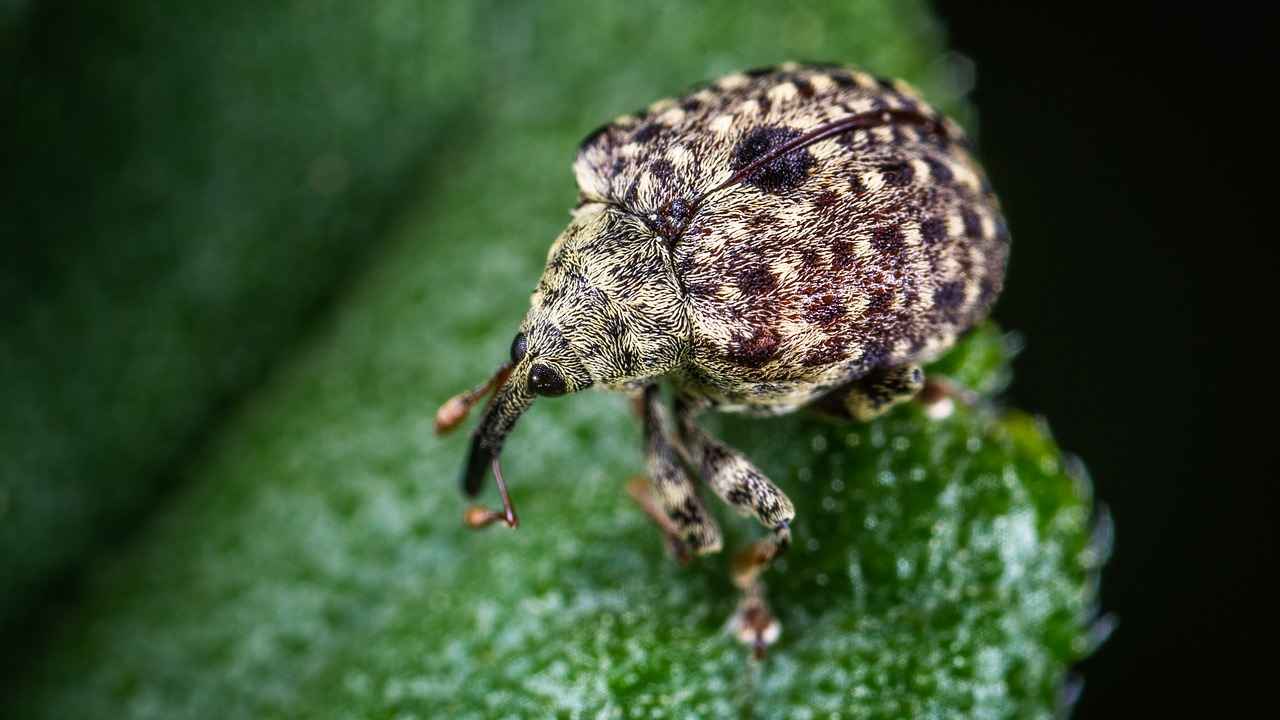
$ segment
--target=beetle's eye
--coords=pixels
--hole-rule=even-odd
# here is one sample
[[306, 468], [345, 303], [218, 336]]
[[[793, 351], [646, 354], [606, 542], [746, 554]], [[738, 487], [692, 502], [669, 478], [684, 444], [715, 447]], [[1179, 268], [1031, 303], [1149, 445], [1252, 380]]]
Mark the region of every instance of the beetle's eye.
[[546, 396], [557, 396], [566, 393], [566, 385], [563, 376], [551, 367], [541, 364], [534, 364], [529, 373], [529, 386], [536, 394]]
[[511, 345], [510, 350], [511, 362], [516, 365], [521, 361], [527, 352], [527, 340], [525, 334], [522, 332], [516, 335]]

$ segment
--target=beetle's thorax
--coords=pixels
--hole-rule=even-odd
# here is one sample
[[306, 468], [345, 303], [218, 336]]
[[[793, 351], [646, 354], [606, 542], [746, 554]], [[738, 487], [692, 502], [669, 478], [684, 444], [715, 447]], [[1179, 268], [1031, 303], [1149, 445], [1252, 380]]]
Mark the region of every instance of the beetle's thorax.
[[531, 307], [522, 327], [529, 339], [530, 354], [547, 353], [572, 355], [590, 377], [590, 384], [612, 389], [626, 389], [648, 382], [677, 368], [688, 355], [689, 327], [687, 313], [666, 242], [637, 218], [615, 207], [592, 203], [577, 209], [570, 224], [550, 248], [545, 271], [531, 299]]

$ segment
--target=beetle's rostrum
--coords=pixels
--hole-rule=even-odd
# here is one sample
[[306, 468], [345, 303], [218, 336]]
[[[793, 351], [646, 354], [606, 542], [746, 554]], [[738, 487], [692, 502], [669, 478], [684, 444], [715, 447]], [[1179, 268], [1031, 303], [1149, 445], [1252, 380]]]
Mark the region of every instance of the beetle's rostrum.
[[[735, 559], [733, 580], [744, 591], [735, 631], [759, 652], [778, 634], [758, 575], [789, 543], [795, 508], [785, 494], [737, 451], [709, 436], [696, 421], [706, 409], [771, 416], [803, 408], [864, 422], [919, 394], [926, 383], [921, 368], [987, 315], [1002, 286], [1009, 239], [998, 203], [959, 127], [927, 105], [908, 85], [846, 68], [787, 64], [725, 77], [682, 98], [662, 100], [602, 127], [584, 139], [573, 165], [580, 197], [568, 226], [550, 247], [544, 272], [504, 363], [490, 381], [449, 401], [437, 415], [437, 430], [450, 430], [487, 393], [495, 393], [472, 439], [462, 485], [473, 496], [491, 467], [503, 498], [503, 511], [469, 510], [466, 522], [476, 528], [501, 520], [514, 527], [516, 518], [498, 462], [505, 438], [536, 397], [565, 395], [593, 386], [630, 393], [637, 401], [644, 421], [648, 482], [629, 489], [662, 530], [677, 559], [720, 550], [720, 528], [702, 503], [695, 476], [742, 514], [754, 516], [770, 533]], [[657, 389], [665, 382], [675, 391], [674, 420]], [[950, 386], [937, 382], [928, 397]]]

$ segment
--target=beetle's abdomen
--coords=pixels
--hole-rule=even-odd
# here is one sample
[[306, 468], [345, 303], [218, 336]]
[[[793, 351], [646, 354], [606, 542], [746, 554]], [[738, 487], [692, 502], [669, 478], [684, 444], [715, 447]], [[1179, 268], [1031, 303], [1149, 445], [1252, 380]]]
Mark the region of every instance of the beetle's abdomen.
[[694, 361], [699, 383], [719, 388], [726, 399], [773, 393], [793, 401], [796, 393], [817, 392], [881, 366], [931, 359], [987, 313], [1002, 285], [1009, 238], [997, 202], [957, 127], [927, 106], [906, 86], [840, 68], [787, 66], [773, 70], [730, 76], [684, 99], [657, 102], [642, 116], [624, 118], [586, 140], [575, 167], [584, 196], [604, 200], [640, 217], [658, 234], [668, 237], [693, 326]]

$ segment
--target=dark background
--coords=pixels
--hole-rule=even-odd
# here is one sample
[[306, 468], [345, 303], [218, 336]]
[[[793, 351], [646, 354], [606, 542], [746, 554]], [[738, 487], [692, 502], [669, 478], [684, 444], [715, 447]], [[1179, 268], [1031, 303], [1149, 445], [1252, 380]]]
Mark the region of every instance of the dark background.
[[1127, 716], [1129, 703], [1145, 717], [1193, 715], [1192, 707], [1226, 718], [1246, 709], [1270, 671], [1276, 600], [1263, 586], [1275, 575], [1274, 447], [1261, 435], [1271, 429], [1266, 348], [1276, 310], [1271, 232], [1264, 238], [1264, 209], [1274, 213], [1276, 135], [1266, 107], [1272, 91], [1261, 75], [1275, 51], [1261, 18], [1230, 8], [1070, 4], [1053, 13], [1031, 4], [940, 2], [953, 49], [974, 60], [982, 158], [1006, 208], [1015, 243], [1008, 284], [995, 316], [1026, 339], [1011, 392], [1013, 403], [1048, 416], [1060, 444], [1086, 459], [1099, 497], [1114, 517], [1117, 543], [1102, 584], [1102, 607], [1118, 619], [1117, 629], [1100, 651], [1081, 668], [1086, 683], [1076, 718]]

